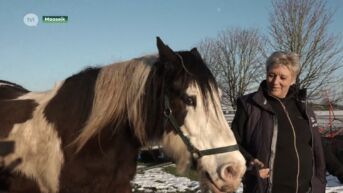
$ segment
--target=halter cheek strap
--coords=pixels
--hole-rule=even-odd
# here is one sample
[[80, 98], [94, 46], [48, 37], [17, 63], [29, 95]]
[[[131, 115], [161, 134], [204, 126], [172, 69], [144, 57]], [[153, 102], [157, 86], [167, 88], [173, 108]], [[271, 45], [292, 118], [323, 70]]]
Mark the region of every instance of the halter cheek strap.
[[193, 160], [195, 160], [199, 159], [204, 156], [209, 155], [224, 153], [239, 150], [238, 145], [224, 146], [225, 147], [213, 148], [204, 150], [200, 150], [193, 145], [190, 141], [188, 137], [183, 133], [181, 129], [173, 115], [172, 112], [170, 105], [169, 98], [166, 94], [164, 100], [164, 109], [165, 125], [168, 120], [172, 125], [173, 127], [176, 132], [180, 137], [186, 146], [189, 152], [191, 153]]

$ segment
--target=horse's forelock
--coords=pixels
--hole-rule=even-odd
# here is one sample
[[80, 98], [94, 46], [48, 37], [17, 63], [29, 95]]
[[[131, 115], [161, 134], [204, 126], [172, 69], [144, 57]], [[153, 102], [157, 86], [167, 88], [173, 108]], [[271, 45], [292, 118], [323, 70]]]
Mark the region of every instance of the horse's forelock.
[[[215, 105], [215, 98], [219, 96], [218, 90], [218, 86], [214, 77], [208, 67], [198, 55], [195, 55], [191, 52], [178, 52], [182, 59], [183, 64], [182, 66], [184, 69], [181, 74], [182, 78], [178, 77], [177, 79], [182, 80], [182, 84], [185, 89], [192, 84], [196, 84], [199, 88], [201, 96], [202, 94], [203, 103], [208, 110], [208, 103], [211, 102]], [[220, 109], [216, 106], [214, 106], [217, 113]]]
[[220, 107], [221, 106], [216, 104], [219, 102], [215, 101], [220, 99], [219, 92], [216, 82], [214, 82], [210, 80], [207, 81], [209, 82], [198, 81], [194, 81], [193, 85], [194, 84], [198, 87], [200, 92], [200, 96], [201, 96], [203, 101], [202, 102], [204, 105], [205, 111], [207, 112], [209, 108], [209, 104], [212, 103], [213, 105], [213, 107], [217, 115], [221, 111]]

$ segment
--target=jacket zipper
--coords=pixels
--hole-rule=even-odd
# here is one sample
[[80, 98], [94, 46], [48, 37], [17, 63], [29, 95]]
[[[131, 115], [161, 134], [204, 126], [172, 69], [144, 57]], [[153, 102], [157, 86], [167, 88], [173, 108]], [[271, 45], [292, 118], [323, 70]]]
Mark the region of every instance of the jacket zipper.
[[297, 168], [296, 185], [296, 192], [294, 193], [298, 193], [299, 185], [300, 168], [300, 160], [298, 150], [296, 144], [296, 135], [294, 126], [291, 120], [288, 112], [284, 104], [278, 99], [277, 99], [280, 103], [284, 111], [291, 126], [293, 134], [294, 139], [294, 143], [293, 143], [297, 159]]

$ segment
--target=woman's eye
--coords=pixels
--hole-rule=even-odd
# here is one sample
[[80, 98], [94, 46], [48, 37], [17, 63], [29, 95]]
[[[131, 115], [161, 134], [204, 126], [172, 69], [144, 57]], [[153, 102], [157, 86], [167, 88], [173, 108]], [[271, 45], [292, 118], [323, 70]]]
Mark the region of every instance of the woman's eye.
[[184, 103], [187, 105], [191, 106], [195, 106], [195, 101], [194, 97], [186, 96], [184, 99]]

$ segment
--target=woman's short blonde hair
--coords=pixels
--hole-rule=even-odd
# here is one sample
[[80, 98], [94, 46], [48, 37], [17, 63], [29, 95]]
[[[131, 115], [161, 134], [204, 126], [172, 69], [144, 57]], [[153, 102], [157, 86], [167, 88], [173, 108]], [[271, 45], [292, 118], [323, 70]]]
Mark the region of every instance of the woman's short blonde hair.
[[292, 74], [295, 79], [298, 75], [300, 71], [300, 62], [299, 55], [293, 52], [275, 51], [277, 52], [272, 53], [270, 57], [267, 59], [266, 64], [266, 70], [267, 72], [272, 68], [279, 65], [283, 65], [289, 69], [292, 73]]

